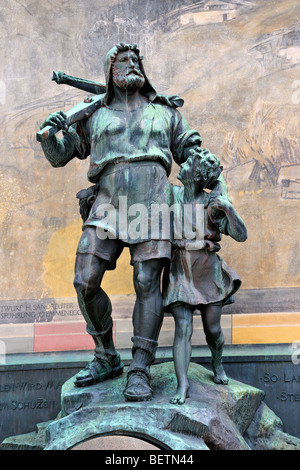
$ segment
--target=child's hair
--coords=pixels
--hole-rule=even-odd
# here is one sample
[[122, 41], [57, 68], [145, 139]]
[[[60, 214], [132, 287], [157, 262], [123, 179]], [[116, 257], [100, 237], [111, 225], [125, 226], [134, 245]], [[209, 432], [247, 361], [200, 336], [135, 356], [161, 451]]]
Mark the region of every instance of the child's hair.
[[220, 164], [220, 160], [216, 155], [211, 153], [207, 148], [197, 150], [191, 149], [190, 153], [193, 157], [198, 159], [198, 163], [197, 170], [200, 170], [202, 180], [205, 188], [207, 188], [217, 181], [223, 169], [223, 168]]

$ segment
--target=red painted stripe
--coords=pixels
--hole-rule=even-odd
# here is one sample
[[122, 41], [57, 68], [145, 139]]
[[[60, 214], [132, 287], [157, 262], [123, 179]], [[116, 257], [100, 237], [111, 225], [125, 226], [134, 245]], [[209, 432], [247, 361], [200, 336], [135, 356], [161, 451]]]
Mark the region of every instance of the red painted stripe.
[[[34, 352], [68, 351], [73, 350], [94, 350], [95, 346], [93, 339], [86, 331], [86, 322], [59, 322], [57, 323], [35, 324], [34, 343]], [[113, 338], [115, 341], [115, 320], [113, 323]]]
[[35, 336], [45, 335], [49, 335], [77, 333], [86, 333], [86, 322], [58, 322], [56, 323], [45, 323], [35, 324]]
[[60, 351], [83, 350], [93, 350], [95, 346], [93, 340], [90, 335], [86, 334], [81, 334], [77, 335], [75, 334], [73, 335], [68, 335], [46, 336], [39, 336], [35, 337], [34, 348], [34, 352], [47, 352]]

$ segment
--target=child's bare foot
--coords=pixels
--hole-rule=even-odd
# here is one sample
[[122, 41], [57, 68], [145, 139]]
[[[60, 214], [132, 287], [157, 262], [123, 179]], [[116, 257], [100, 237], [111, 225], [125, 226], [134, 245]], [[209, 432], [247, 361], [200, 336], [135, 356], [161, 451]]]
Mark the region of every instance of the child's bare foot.
[[189, 396], [189, 386], [187, 385], [185, 386], [178, 386], [176, 393], [173, 398], [170, 399], [170, 403], [173, 404], [178, 404], [180, 405], [185, 403], [186, 398], [190, 397]]
[[229, 380], [226, 374], [222, 365], [223, 364], [221, 364], [216, 367], [213, 368], [214, 376], [214, 382], [217, 384], [227, 385], [229, 381]]

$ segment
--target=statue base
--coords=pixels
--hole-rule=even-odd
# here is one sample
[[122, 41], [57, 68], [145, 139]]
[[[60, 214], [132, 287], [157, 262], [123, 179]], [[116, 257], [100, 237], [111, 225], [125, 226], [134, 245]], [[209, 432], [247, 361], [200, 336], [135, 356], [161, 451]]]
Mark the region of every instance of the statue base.
[[121, 376], [90, 387], [78, 388], [74, 386], [74, 376], [63, 385], [61, 396], [61, 412], [58, 418], [43, 425], [39, 425], [38, 430], [44, 435], [44, 446], [39, 432], [5, 439], [0, 447], [1, 449], [26, 448], [26, 435], [29, 448], [37, 448], [34, 444], [34, 438], [44, 450], [69, 450], [82, 442], [96, 437], [111, 435], [124, 435], [140, 438], [152, 443], [161, 449], [193, 451], [200, 450], [300, 450], [300, 440], [283, 432], [281, 420], [265, 404], [263, 391], [231, 379], [228, 385], [215, 385], [212, 372], [197, 364], [191, 363], [189, 369], [190, 392], [185, 404], [181, 405], [170, 404], [169, 400], [175, 393], [177, 385], [173, 362], [168, 362], [151, 366], [153, 400], [144, 402], [126, 402], [123, 393], [126, 383], [126, 372]]

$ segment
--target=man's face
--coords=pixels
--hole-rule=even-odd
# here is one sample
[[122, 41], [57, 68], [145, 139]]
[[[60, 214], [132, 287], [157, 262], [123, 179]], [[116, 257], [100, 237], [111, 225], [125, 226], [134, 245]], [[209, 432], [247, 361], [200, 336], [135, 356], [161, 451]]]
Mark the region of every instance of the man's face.
[[127, 51], [123, 51], [118, 53], [113, 66], [113, 80], [116, 86], [121, 89], [126, 90], [136, 91], [142, 87], [145, 82], [145, 79], [140, 69], [138, 57], [134, 51], [129, 50]]

